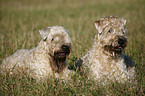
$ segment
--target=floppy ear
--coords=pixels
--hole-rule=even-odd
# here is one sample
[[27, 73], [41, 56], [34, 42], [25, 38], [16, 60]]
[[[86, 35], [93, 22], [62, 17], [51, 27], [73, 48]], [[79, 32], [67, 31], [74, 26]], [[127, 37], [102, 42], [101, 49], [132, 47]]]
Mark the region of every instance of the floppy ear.
[[43, 40], [46, 40], [48, 35], [50, 32], [51, 27], [46, 27], [48, 28], [44, 28], [40, 30], [39, 31], [39, 32]]
[[99, 34], [100, 33], [102, 32], [100, 25], [101, 25], [101, 21], [99, 20], [97, 21], [95, 21], [94, 24]]
[[127, 20], [123, 18], [121, 18], [121, 20], [125, 26]]

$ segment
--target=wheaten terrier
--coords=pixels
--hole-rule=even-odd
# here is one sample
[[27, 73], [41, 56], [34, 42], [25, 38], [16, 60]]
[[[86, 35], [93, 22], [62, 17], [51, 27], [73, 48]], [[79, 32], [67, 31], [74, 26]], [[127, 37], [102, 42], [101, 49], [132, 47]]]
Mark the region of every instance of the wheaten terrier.
[[[107, 81], [122, 83], [126, 82], [131, 79], [133, 79], [135, 75], [135, 67], [133, 61], [126, 55], [122, 53], [123, 49], [127, 46], [127, 41], [126, 32], [127, 30], [125, 26], [126, 22], [126, 20], [122, 18], [115, 16], [107, 16], [109, 17], [105, 17], [100, 20], [95, 22], [94, 24], [98, 32], [96, 36], [95, 35], [94, 43], [91, 50], [83, 57], [81, 58], [83, 63], [82, 66], [87, 72], [88, 78], [95, 80], [103, 84], [105, 84], [109, 82]], [[78, 63], [75, 65], [77, 66]], [[80, 65], [80, 64], [78, 65], [79, 67]], [[79, 62], [81, 63], [80, 60]]]
[[39, 30], [39, 31], [42, 37], [42, 39], [37, 47], [30, 50], [25, 49], [21, 49], [17, 51], [12, 55], [3, 60], [1, 66], [0, 64], [1, 70], [1, 72], [11, 71], [9, 72], [12, 74], [16, 72], [16, 73], [22, 69], [30, 74], [30, 76], [39, 80], [41, 79], [39, 78], [45, 78], [47, 79], [49, 77], [54, 76], [57, 78], [66, 79], [70, 79], [72, 74], [75, 72], [68, 70], [68, 67], [66, 62], [65, 62], [67, 57], [70, 55], [72, 48], [72, 44], [71, 40], [69, 36], [68, 30], [60, 26], [51, 26], [53, 27], [49, 27]]

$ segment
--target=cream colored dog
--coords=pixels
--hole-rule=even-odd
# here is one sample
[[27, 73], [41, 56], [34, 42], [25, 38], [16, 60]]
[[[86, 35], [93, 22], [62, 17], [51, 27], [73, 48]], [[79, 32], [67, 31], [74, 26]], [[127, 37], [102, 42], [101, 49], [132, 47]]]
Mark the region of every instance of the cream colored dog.
[[134, 64], [128, 56], [122, 53], [123, 49], [127, 46], [127, 41], [126, 32], [127, 30], [125, 26], [126, 22], [126, 20], [122, 18], [115, 16], [107, 16], [109, 17], [105, 17], [100, 20], [95, 22], [94, 24], [96, 28], [98, 33], [96, 34], [92, 48], [85, 56], [81, 58], [83, 63], [82, 66], [86, 71], [88, 78], [95, 80], [99, 83], [106, 84], [108, 83], [108, 81], [114, 82], [123, 83], [133, 79], [135, 75], [135, 68]]
[[47, 78], [53, 76], [54, 76], [57, 78], [66, 79], [70, 79], [72, 74], [75, 72], [69, 70], [66, 62], [65, 62], [67, 57], [70, 55], [72, 47], [72, 43], [70, 38], [69, 35], [68, 30], [60, 26], [51, 26], [53, 27], [48, 27], [38, 31], [41, 33], [42, 39], [37, 47], [30, 50], [25, 49], [21, 49], [17, 51], [12, 55], [3, 60], [2, 64], [0, 65], [1, 69], [1, 73], [9, 71], [11, 71], [11, 74], [16, 73], [22, 70], [30, 74], [30, 76], [39, 80], [41, 79], [39, 78]]

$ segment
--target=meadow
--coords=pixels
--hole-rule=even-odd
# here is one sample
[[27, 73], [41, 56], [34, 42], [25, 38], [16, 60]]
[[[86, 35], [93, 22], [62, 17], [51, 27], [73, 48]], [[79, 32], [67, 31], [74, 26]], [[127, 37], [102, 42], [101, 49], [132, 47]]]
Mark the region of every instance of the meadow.
[[108, 94], [106, 92], [114, 96], [141, 96], [145, 95], [145, 45], [145, 37], [144, 39], [145, 33], [145, 0], [0, 0], [0, 61], [1, 65], [2, 60], [8, 56], [9, 56], [19, 49], [30, 49], [37, 46], [41, 39], [41, 37], [38, 30], [50, 26], [59, 25], [64, 27], [69, 30], [72, 40], [73, 44], [73, 51], [71, 55], [67, 60], [68, 64], [72, 67], [74, 65], [76, 60], [84, 55], [87, 51], [91, 49], [93, 42], [94, 35], [96, 34], [96, 30], [93, 24], [94, 21], [98, 20], [103, 17], [112, 15], [119, 16], [127, 20], [126, 26], [128, 30], [127, 34], [128, 38], [128, 45], [124, 52], [126, 54], [130, 56], [135, 63], [137, 71], [137, 78], [136, 78], [138, 82], [135, 88], [130, 88], [129, 85], [115, 84], [109, 85], [104, 87], [95, 85], [93, 81], [88, 80], [84, 77], [79, 79], [83, 82], [78, 82], [78, 78], [74, 76], [74, 82], [71, 84], [66, 84], [58, 80], [50, 80], [43, 83], [35, 82], [35, 80], [31, 80], [30, 76], [23, 76], [23, 71], [21, 74], [13, 76], [0, 74], [0, 96], [18, 96], [23, 95], [21, 96], [30, 95], [35, 96], [39, 95], [43, 96], [54, 95], [66, 95], [70, 96], [72, 95], [99, 96], [103, 96]]

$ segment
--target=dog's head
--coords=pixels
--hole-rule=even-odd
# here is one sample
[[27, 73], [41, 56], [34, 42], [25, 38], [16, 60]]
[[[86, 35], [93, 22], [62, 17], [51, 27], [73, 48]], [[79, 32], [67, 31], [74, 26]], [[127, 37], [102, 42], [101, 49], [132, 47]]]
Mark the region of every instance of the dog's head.
[[68, 29], [67, 31], [64, 27], [58, 26], [54, 26], [50, 27], [44, 28], [40, 30], [39, 31], [43, 39], [43, 42], [46, 42], [46, 49], [48, 54], [52, 59], [53, 61], [51, 62], [55, 62], [53, 66], [58, 67], [57, 69], [56, 67], [56, 70], [60, 70], [59, 71], [63, 69], [59, 69], [63, 66], [64, 66], [66, 60], [66, 56], [67, 58], [70, 54], [72, 49], [72, 44], [71, 40], [69, 36]]
[[95, 39], [97, 39], [96, 42], [99, 42], [101, 44], [105, 51], [106, 51], [112, 54], [113, 56], [120, 55], [125, 47], [127, 46], [127, 41], [126, 32], [127, 30], [125, 26], [126, 22], [127, 21], [123, 18], [122, 18], [115, 16], [107, 16], [109, 17], [105, 17], [99, 20], [100, 21], [95, 21], [94, 24], [96, 28], [98, 33]]

